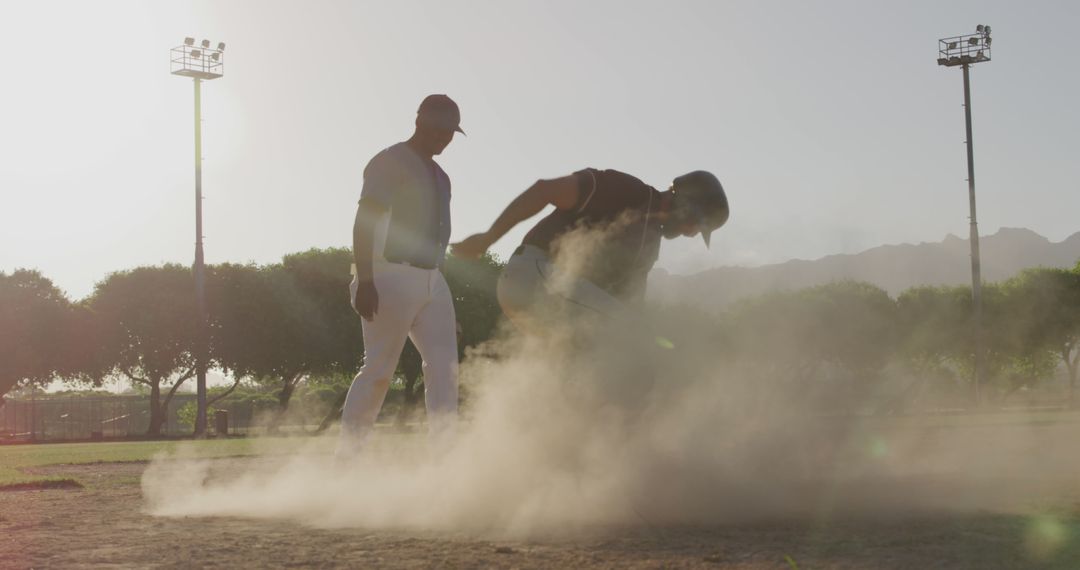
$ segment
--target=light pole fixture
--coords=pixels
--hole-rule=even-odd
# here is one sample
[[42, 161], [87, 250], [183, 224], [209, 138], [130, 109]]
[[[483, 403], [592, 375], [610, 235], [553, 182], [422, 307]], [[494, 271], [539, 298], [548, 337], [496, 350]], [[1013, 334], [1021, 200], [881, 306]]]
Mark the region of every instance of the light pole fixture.
[[975, 184], [969, 70], [971, 65], [991, 60], [991, 26], [979, 24], [976, 28], [976, 33], [946, 38], [939, 40], [938, 65], [949, 67], [962, 66], [963, 73], [965, 117], [970, 219], [970, 234], [973, 312], [973, 332], [975, 356], [974, 395], [977, 406], [982, 401], [980, 392], [985, 383], [986, 359], [982, 321], [981, 271], [976, 210]]
[[192, 78], [194, 83], [195, 183], [195, 256], [193, 267], [197, 313], [196, 364], [197, 392], [197, 413], [194, 431], [197, 436], [205, 435], [207, 430], [207, 397], [206, 374], [208, 366], [208, 353], [207, 316], [205, 302], [205, 275], [202, 224], [202, 183], [201, 124], [201, 81], [222, 78], [224, 71], [224, 43], [219, 43], [217, 49], [211, 49], [210, 41], [205, 38], [197, 48], [193, 37], [186, 37], [183, 44], [170, 50], [172, 74]]

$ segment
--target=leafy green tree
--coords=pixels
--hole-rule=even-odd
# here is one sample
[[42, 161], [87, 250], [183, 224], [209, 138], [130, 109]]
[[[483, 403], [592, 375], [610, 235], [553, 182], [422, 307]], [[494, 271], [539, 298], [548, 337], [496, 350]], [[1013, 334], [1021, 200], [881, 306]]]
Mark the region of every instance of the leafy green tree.
[[993, 332], [997, 340], [1011, 358], [1008, 393], [1051, 377], [1060, 361], [1068, 371], [1070, 404], [1074, 401], [1075, 386], [1080, 355], [1077, 344], [1080, 339], [1080, 272], [1055, 268], [1038, 268], [1026, 270], [1003, 284], [1004, 296], [1002, 312]]
[[18, 269], [9, 275], [0, 271], [0, 397], [17, 385], [34, 384], [42, 385], [58, 378], [83, 377], [100, 386], [102, 376], [97, 343], [100, 339], [92, 313], [84, 306], [74, 304], [47, 278], [36, 271]]
[[306, 368], [308, 374], [332, 375], [355, 370], [359, 365], [362, 353], [362, 334], [359, 322], [349, 303], [349, 284], [352, 278], [349, 271], [352, 261], [351, 250], [344, 248], [329, 248], [324, 250], [315, 249], [285, 256], [282, 262], [282, 269], [291, 279], [290, 286], [303, 301], [303, 308], [310, 318], [309, 325], [310, 334], [304, 338], [308, 355]]
[[1077, 381], [1080, 376], [1080, 260], [1071, 271], [1072, 276], [1069, 282], [1070, 292], [1068, 293], [1064, 310], [1068, 312], [1066, 330], [1066, 341], [1062, 346], [1062, 357], [1067, 367], [1069, 378], [1069, 401], [1071, 406], [1076, 406], [1075, 394]]
[[212, 331], [211, 350], [222, 367], [231, 372], [237, 381], [247, 377], [260, 384], [279, 387], [278, 405], [284, 411], [295, 387], [307, 371], [309, 359], [307, 339], [316, 333], [313, 326], [314, 316], [306, 301], [296, 289], [291, 276], [279, 265], [260, 267], [225, 264], [212, 267], [208, 275], [208, 306]]
[[955, 379], [958, 365], [970, 370], [974, 348], [971, 325], [971, 288], [960, 286], [919, 286], [906, 290], [899, 295], [897, 300], [900, 341], [899, 354], [920, 378]]
[[[980, 331], [985, 358], [985, 378], [980, 390], [985, 401], [1001, 401], [1017, 391], [1051, 375], [1055, 367], [1054, 357], [1022, 330], [1030, 317], [1024, 308], [1029, 291], [1016, 280], [1003, 283], [984, 283], [982, 287], [982, 326]], [[913, 305], [902, 303], [905, 320], [919, 319], [913, 327], [907, 327], [909, 345], [921, 345], [927, 353], [934, 353], [943, 357], [949, 369], [955, 372], [952, 377], [964, 386], [969, 395], [974, 387], [976, 339], [973, 317], [973, 302], [969, 286], [940, 288], [915, 288], [925, 294], [935, 290], [938, 294], [936, 312], [931, 313], [927, 304], [922, 312], [912, 311]], [[907, 292], [902, 298], [908, 301]]]
[[785, 386], [809, 406], [849, 407], [861, 404], [873, 393], [883, 369], [893, 355], [898, 334], [896, 304], [882, 289], [868, 283], [843, 281], [797, 291], [774, 292], [742, 302], [732, 309], [730, 316], [735, 353], [741, 367], [764, 384]]
[[[113, 273], [97, 284], [87, 304], [100, 319], [104, 347], [111, 371], [122, 375], [133, 383], [147, 387], [150, 392], [150, 420], [147, 435], [160, 435], [168, 405], [179, 387], [195, 375], [195, 353], [198, 329], [194, 293], [194, 282], [190, 268], [169, 264], [157, 267], [144, 267]], [[169, 391], [162, 397], [162, 388]]]
[[349, 303], [350, 268], [352, 261], [351, 251], [344, 248], [331, 248], [322, 250], [316, 249], [285, 256], [281, 265], [280, 294], [295, 294], [302, 317], [302, 325], [289, 332], [297, 352], [297, 368], [292, 377], [284, 375], [279, 401], [284, 412], [298, 383], [308, 375], [331, 376], [354, 371], [359, 367], [362, 351], [362, 334], [358, 320]]
[[210, 336], [210, 352], [214, 361], [234, 377], [234, 383], [224, 391], [210, 395], [212, 400], [226, 397], [246, 378], [271, 375], [277, 372], [274, 364], [289, 346], [281, 331], [287, 328], [286, 317], [289, 307], [281, 303], [274, 293], [270, 276], [273, 270], [261, 268], [252, 264], [245, 265], [226, 263], [208, 267], [206, 286]]
[[219, 361], [237, 377], [248, 377], [263, 385], [276, 386], [279, 412], [270, 427], [274, 429], [286, 411], [297, 388], [305, 378], [340, 374], [358, 369], [362, 348], [362, 337], [358, 319], [349, 305], [348, 291], [351, 254], [347, 249], [312, 250], [285, 256], [282, 263], [258, 268], [247, 266], [224, 265], [213, 268], [210, 279], [211, 317], [214, 329], [213, 349]]
[[740, 301], [728, 311], [731, 327], [739, 332], [732, 340], [733, 351], [737, 356], [737, 364], [748, 377], [753, 377], [758, 384], [783, 384], [809, 382], [820, 366], [820, 362], [809, 343], [816, 333], [811, 307], [801, 299], [802, 292], [775, 291]]
[[[1052, 269], [1032, 269], [1000, 284], [986, 283], [982, 289], [983, 315], [982, 339], [986, 357], [986, 385], [982, 387], [989, 398], [1000, 400], [1023, 388], [1032, 386], [1053, 375], [1058, 359], [1063, 360], [1067, 367], [1076, 354], [1076, 324], [1070, 331], [1069, 323], [1078, 321], [1069, 307], [1075, 306], [1076, 300], [1070, 300], [1071, 272]], [[904, 339], [902, 353], [914, 370], [924, 378], [948, 378], [970, 387], [974, 374], [975, 333], [973, 329], [971, 288], [963, 286], [950, 287], [916, 287], [903, 292], [898, 299]]]
[[898, 332], [896, 306], [894, 302], [883, 289], [869, 283], [850, 281], [844, 281], [816, 287], [810, 290], [810, 297], [815, 300], [816, 310], [815, 316], [825, 334], [820, 335], [820, 354], [827, 360], [848, 370], [852, 375], [866, 380], [875, 378], [893, 354]]

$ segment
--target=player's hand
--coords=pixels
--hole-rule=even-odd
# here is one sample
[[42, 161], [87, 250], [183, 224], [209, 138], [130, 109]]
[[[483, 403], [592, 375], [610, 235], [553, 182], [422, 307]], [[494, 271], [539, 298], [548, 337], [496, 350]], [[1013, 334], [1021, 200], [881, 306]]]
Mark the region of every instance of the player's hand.
[[467, 259], [477, 259], [483, 255], [492, 244], [493, 242], [487, 233], [479, 233], [468, 237], [461, 241], [452, 245], [452, 254], [456, 257]]
[[360, 316], [366, 320], [371, 321], [378, 310], [378, 294], [373, 281], [359, 281], [356, 293], [353, 302], [354, 311]]

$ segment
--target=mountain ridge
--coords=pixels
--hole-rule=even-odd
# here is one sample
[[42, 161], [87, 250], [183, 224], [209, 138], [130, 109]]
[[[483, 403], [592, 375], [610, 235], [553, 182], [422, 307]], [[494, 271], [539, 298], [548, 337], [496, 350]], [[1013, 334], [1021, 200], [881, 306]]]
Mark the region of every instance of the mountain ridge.
[[[971, 275], [969, 240], [948, 233], [942, 241], [880, 245], [857, 253], [832, 254], [813, 260], [795, 259], [780, 263], [756, 267], [722, 266], [689, 275], [673, 275], [658, 270], [650, 275], [649, 298], [665, 303], [691, 303], [713, 309], [720, 309], [742, 298], [780, 289], [798, 289], [840, 280], [850, 279], [869, 282], [881, 287], [894, 297], [909, 287], [923, 285], [970, 285]], [[994, 282], [1008, 279], [1024, 269], [1041, 266], [1072, 268], [1080, 258], [1080, 232], [1073, 233], [1061, 242], [1055, 242], [1027, 228], [1002, 228], [993, 234], [979, 237], [983, 282]]]

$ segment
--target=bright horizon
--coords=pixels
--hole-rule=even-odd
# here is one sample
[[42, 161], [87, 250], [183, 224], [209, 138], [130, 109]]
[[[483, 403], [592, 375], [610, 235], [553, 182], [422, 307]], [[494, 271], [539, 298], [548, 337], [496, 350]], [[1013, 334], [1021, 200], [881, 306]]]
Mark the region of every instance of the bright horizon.
[[[688, 274], [723, 265], [757, 265], [855, 252], [884, 244], [940, 241], [949, 233], [966, 238], [968, 217], [961, 72], [936, 66], [937, 38], [974, 32], [976, 23], [994, 26], [993, 61], [971, 69], [979, 232], [988, 236], [1002, 227], [1026, 227], [1057, 242], [1080, 230], [1080, 162], [1075, 159], [1080, 82], [1069, 60], [1080, 6], [1066, 2], [821, 2], [683, 2], [636, 4], [621, 2], [221, 2], [43, 1], [0, 6], [0, 33], [9, 47], [4, 69], [10, 85], [0, 93], [5, 136], [0, 139], [0, 185], [6, 214], [0, 228], [0, 271], [37, 268], [77, 300], [111, 271], [169, 262], [191, 265], [194, 237], [192, 82], [169, 74], [169, 50], [188, 36], [226, 42], [225, 77], [202, 85], [206, 261], [273, 263], [289, 252], [348, 245], [364, 165], [378, 150], [409, 137], [417, 103], [428, 93], [447, 93], [460, 104], [467, 137], [457, 137], [438, 160], [453, 180], [453, 241], [486, 228], [510, 199], [536, 179], [562, 175], [587, 166], [624, 170], [663, 190], [673, 177], [695, 168], [714, 171], [729, 191], [733, 214], [707, 251], [698, 239], [665, 241], [657, 268]], [[529, 226], [527, 222], [497, 244], [493, 251], [505, 258]]]

